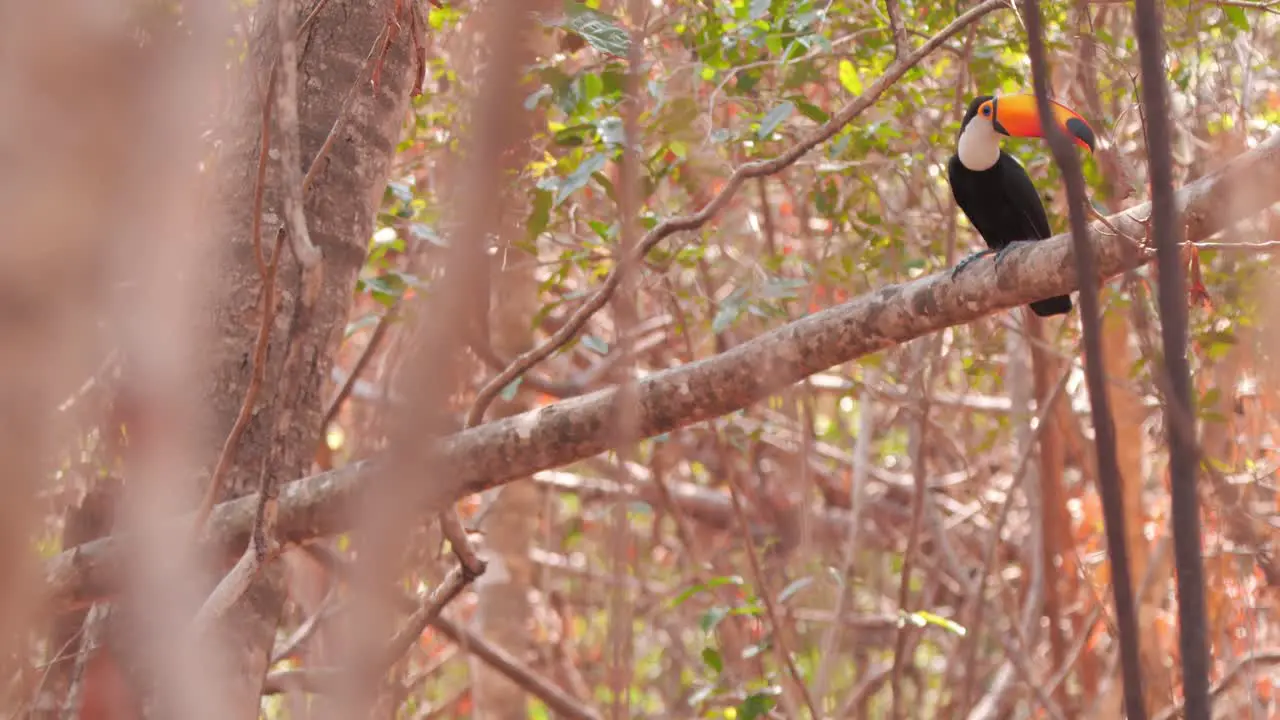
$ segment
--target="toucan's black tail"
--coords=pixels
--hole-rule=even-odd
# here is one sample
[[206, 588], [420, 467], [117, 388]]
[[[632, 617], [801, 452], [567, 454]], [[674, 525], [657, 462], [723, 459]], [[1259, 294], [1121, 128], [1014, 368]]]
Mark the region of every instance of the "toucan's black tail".
[[1069, 295], [1063, 295], [1045, 299], [1030, 303], [1031, 310], [1038, 316], [1045, 317], [1062, 314], [1067, 314], [1073, 307], [1071, 299]]

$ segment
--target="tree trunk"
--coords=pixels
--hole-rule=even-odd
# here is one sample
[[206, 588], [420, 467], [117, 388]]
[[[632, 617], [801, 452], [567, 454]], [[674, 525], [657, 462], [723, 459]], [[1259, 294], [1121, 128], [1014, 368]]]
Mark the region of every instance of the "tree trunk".
[[[341, 339], [358, 273], [362, 265], [406, 110], [411, 73], [408, 31], [402, 32], [385, 56], [372, 51], [388, 21], [380, 0], [330, 0], [299, 38], [298, 113], [302, 172], [306, 172], [340, 117], [342, 124], [318, 171], [305, 203], [307, 226], [313, 241], [323, 254], [323, 282], [305, 327], [293, 327], [302, 291], [300, 266], [286, 246], [282, 251], [277, 283], [278, 292], [263, 383], [218, 499], [254, 493], [264, 472], [284, 482], [308, 473], [322, 428], [325, 381]], [[272, 90], [267, 81], [280, 50], [274, 0], [259, 7], [250, 32], [250, 54], [231, 100], [230, 123], [217, 164], [220, 198], [227, 208], [219, 234], [229, 251], [217, 274], [220, 280], [212, 309], [215, 337], [214, 373], [206, 393], [215, 420], [210, 439], [209, 470], [236, 420], [250, 384], [263, 304], [254, 233], [254, 203], [263, 116], [262, 101]], [[228, 615], [225, 628], [238, 655], [234, 718], [258, 716], [260, 690], [284, 601], [283, 569], [278, 561], [267, 566]], [[262, 251], [269, 259], [282, 216], [279, 125], [272, 122], [261, 226]], [[379, 88], [370, 84], [369, 58], [381, 63]], [[275, 428], [282, 412], [290, 415], [287, 431], [280, 437]], [[286, 356], [296, 354], [299, 365], [282, 374]]]

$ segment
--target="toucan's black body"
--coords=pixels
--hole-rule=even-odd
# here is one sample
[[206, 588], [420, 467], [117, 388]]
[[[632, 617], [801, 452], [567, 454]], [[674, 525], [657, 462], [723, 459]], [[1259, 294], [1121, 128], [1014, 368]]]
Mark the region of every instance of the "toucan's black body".
[[[999, 252], [1015, 242], [1047, 239], [1052, 236], [1047, 214], [1037, 190], [1027, 172], [1015, 158], [1002, 150], [996, 164], [988, 170], [972, 171], [965, 167], [954, 154], [948, 164], [948, 180], [957, 203], [991, 250]], [[1029, 305], [1035, 314], [1042, 317], [1068, 313], [1074, 307], [1068, 294], [1035, 301]]]
[[[1051, 237], [1052, 233], [1043, 203], [1030, 177], [1018, 161], [999, 147], [1000, 136], [1042, 137], [1042, 125], [1033, 95], [995, 97], [987, 95], [975, 98], [969, 105], [962, 121], [956, 151], [948, 162], [948, 180], [958, 205], [984, 240], [989, 249], [963, 260], [953, 272], [953, 276], [975, 259], [994, 252], [997, 268], [1004, 253], [1017, 243], [1038, 241]], [[1059, 103], [1051, 103], [1054, 119], [1079, 145], [1092, 151], [1095, 141], [1094, 133], [1083, 118]], [[1035, 314], [1042, 317], [1069, 313], [1073, 306], [1069, 294], [1035, 301], [1029, 305]]]

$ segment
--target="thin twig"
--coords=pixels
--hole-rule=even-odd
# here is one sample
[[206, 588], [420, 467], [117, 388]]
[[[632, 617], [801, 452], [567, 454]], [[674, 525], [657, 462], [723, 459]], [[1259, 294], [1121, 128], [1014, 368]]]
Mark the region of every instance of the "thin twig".
[[269, 157], [272, 115], [274, 105], [277, 65], [273, 64], [268, 76], [267, 85], [262, 95], [262, 113], [260, 131], [260, 145], [253, 200], [251, 233], [254, 245], [255, 258], [261, 279], [265, 281], [268, 271], [268, 265], [262, 243], [262, 211], [264, 200], [266, 183], [267, 161]]
[[84, 675], [90, 659], [97, 650], [110, 613], [110, 605], [104, 602], [94, 603], [83, 621], [81, 641], [72, 670], [68, 689], [65, 696], [61, 716], [62, 720], [75, 720], [81, 716], [81, 702], [84, 692]]
[[[873, 416], [876, 405], [871, 388], [879, 378], [875, 368], [867, 367], [863, 376], [858, 400], [859, 412], [852, 459], [849, 528], [842, 551], [842, 561], [839, 578], [851, 578], [854, 561], [858, 553], [863, 512], [866, 505], [866, 489], [870, 468], [871, 439], [874, 433]], [[839, 660], [837, 650], [845, 623], [834, 622], [827, 629], [821, 642], [820, 661], [813, 686], [814, 699], [821, 705], [825, 702], [831, 671]], [[846, 606], [853, 592], [850, 581], [840, 584], [833, 610], [834, 618], [844, 617]]]
[[475, 578], [462, 565], [452, 567], [442, 582], [431, 592], [423, 596], [418, 607], [388, 644], [381, 658], [382, 662], [378, 672], [379, 676], [400, 658], [421, 636], [425, 628], [435, 620], [446, 606], [455, 599]]
[[[1215, 683], [1210, 691], [1210, 695], [1216, 698], [1232, 686], [1244, 672], [1256, 665], [1275, 665], [1280, 664], [1280, 649], [1267, 649], [1253, 652], [1239, 659], [1225, 671], [1221, 679]], [[1185, 701], [1180, 701], [1155, 716], [1154, 720], [1171, 720], [1182, 717], [1187, 717], [1185, 713]]]
[[[1031, 691], [1048, 715], [1056, 720], [1063, 720], [1062, 712], [1031, 671], [1028, 652], [1035, 647], [1041, 619], [1045, 609], [1047, 558], [1045, 554], [1043, 503], [1040, 483], [1043, 478], [1028, 478], [1026, 470], [1035, 448], [1044, 442], [1044, 429], [1050, 426], [1048, 420], [1065, 386], [1061, 381], [1044, 402], [1040, 415], [1042, 419], [1033, 432], [1024, 432], [1023, 460], [1015, 483], [1023, 485], [1029, 515], [1032, 519], [1028, 528], [1029, 540], [1026, 551], [1030, 564], [1029, 578], [1025, 587], [1021, 621], [1011, 638], [995, 633], [1006, 652], [1006, 660], [993, 675], [986, 693], [968, 715], [969, 720], [987, 720], [999, 717], [1006, 711], [1015, 673]], [[1004, 509], [1006, 513], [1012, 503], [1012, 488]], [[1070, 375], [1069, 371], [1063, 371], [1063, 380]]]
[[329, 615], [339, 596], [339, 584], [331, 582], [329, 590], [317, 608], [293, 633], [284, 643], [272, 651], [268, 665], [271, 666], [297, 653], [300, 649], [314, 634], [319, 627], [322, 620]]
[[[269, 512], [270, 507], [266, 502], [266, 494], [260, 491], [258, 501], [258, 511], [251, 537], [240, 557], [232, 568], [222, 579], [206, 599], [192, 621], [197, 636], [211, 630], [216, 622], [242, 597], [263, 565], [278, 556], [281, 547], [267, 547], [267, 541], [272, 537], [274, 526], [274, 513]], [[269, 475], [264, 466], [263, 476]]]
[[[627, 12], [630, 26], [626, 75], [624, 80], [622, 109], [623, 145], [615, 186], [618, 190], [619, 255], [623, 262], [616, 270], [620, 278], [619, 291], [611, 298], [616, 352], [632, 360], [633, 334], [638, 323], [636, 307], [636, 274], [641, 268], [633, 251], [639, 230], [638, 222], [642, 200], [639, 188], [640, 166], [636, 148], [643, 145], [638, 119], [641, 111], [641, 96], [638, 91], [647, 69], [643, 64], [645, 0], [629, 0]], [[606, 671], [611, 698], [611, 716], [619, 718], [631, 716], [631, 692], [634, 674], [634, 606], [627, 588], [619, 582], [611, 589], [608, 604]], [[637, 415], [636, 385], [633, 361], [620, 368], [613, 423], [619, 441], [612, 456], [620, 473], [635, 455], [634, 431]], [[631, 535], [629, 513], [626, 503], [618, 502], [613, 504], [610, 520], [611, 528], [608, 551], [611, 573], [624, 578], [629, 568], [634, 573], [629, 552]]]
[[1280, 241], [1259, 241], [1255, 242], [1201, 242], [1189, 243], [1195, 247], [1201, 249], [1242, 250], [1249, 251], [1272, 250], [1280, 250]]
[[[960, 666], [972, 669], [976, 655], [977, 644], [984, 621], [985, 604], [983, 600], [987, 581], [995, 562], [996, 551], [1000, 543], [1000, 536], [1013, 505], [1015, 489], [1022, 485], [1022, 479], [1038, 445], [1041, 434], [1047, 431], [1049, 418], [1060, 395], [1064, 393], [1071, 374], [1071, 367], [1065, 367], [1053, 391], [1037, 411], [1035, 427], [1023, 448], [1012, 477], [1009, 490], [992, 529], [991, 539], [985, 549], [982, 567], [968, 591], [972, 606], [964, 609], [962, 618], [971, 614], [972, 619], [967, 620], [966, 640]], [[977, 677], [975, 673], [969, 672], [960, 697], [963, 705], [968, 705]]]
[[388, 31], [385, 26], [374, 42], [367, 55], [361, 73], [352, 84], [340, 110], [324, 141], [300, 182], [303, 197], [307, 196], [322, 167], [322, 161], [327, 158], [339, 133], [353, 114], [352, 110], [360, 91], [364, 86], [364, 78], [371, 73], [377, 49]]
[[299, 25], [297, 35], [299, 38], [317, 19], [319, 14], [325, 7], [330, 0], [317, 0], [316, 4], [308, 14], [304, 21]]
[[282, 140], [280, 147], [286, 224], [292, 250], [299, 263], [308, 270], [318, 265], [322, 258], [322, 253], [312, 242], [307, 226], [303, 199], [304, 195], [299, 134], [300, 128], [298, 105], [298, 59], [296, 19], [297, 15], [296, 0], [277, 0], [277, 22], [281, 46], [279, 64], [282, 70], [281, 81], [276, 87], [279, 110], [279, 129]]
[[1274, 14], [1280, 14], [1280, 0], [1270, 0], [1266, 2], [1255, 2], [1247, 0], [1214, 0], [1214, 4], [1221, 6], [1234, 7], [1259, 10]]
[[267, 262], [262, 243], [262, 212], [265, 193], [267, 161], [269, 155], [272, 113], [275, 101], [276, 65], [272, 65], [265, 90], [261, 92], [262, 112], [260, 127], [260, 145], [253, 200], [251, 233], [256, 261], [263, 286], [263, 310], [253, 356], [250, 381], [235, 421], [225, 440], [197, 511], [194, 529], [197, 535], [201, 532], [222, 487], [241, 438], [251, 418], [265, 373], [267, 347], [274, 318], [274, 281], [278, 266], [278, 251], [273, 252], [271, 262]]
[[[924, 452], [925, 440], [928, 430], [928, 414], [930, 410], [930, 380], [924, 376], [921, 380], [921, 396], [919, 405], [916, 410], [919, 415], [914, 433], [916, 437], [911, 459], [914, 488], [912, 497], [910, 523], [907, 533], [907, 543], [903, 556], [897, 600], [900, 612], [909, 615], [911, 611], [911, 582], [920, 537], [928, 491]], [[894, 645], [894, 654], [890, 681], [891, 697], [891, 717], [895, 719], [902, 717], [901, 678], [908, 661], [907, 645], [912, 623], [903, 622], [898, 629]], [[932, 356], [922, 370], [927, 374], [932, 363]]]
[[[810, 136], [773, 159], [749, 162], [738, 167], [726, 181], [721, 191], [697, 213], [665, 220], [648, 232], [640, 242], [635, 254], [637, 258], [642, 258], [661, 241], [676, 233], [700, 228], [724, 208], [748, 179], [768, 176], [786, 169], [815, 147], [829, 139], [870, 106], [905, 73], [920, 62], [954, 34], [995, 10], [1010, 7], [1005, 0], [987, 0], [966, 12], [906, 57], [897, 59], [881, 76]], [[494, 377], [479, 391], [468, 414], [467, 425], [472, 427], [506, 386], [574, 338], [590, 318], [606, 304], [622, 279], [616, 267], [606, 278], [601, 286], [556, 333], [538, 346], [515, 358], [505, 370]]]
[[[384, 595], [400, 609], [426, 618], [426, 623], [458, 645], [464, 646], [467, 652], [477, 657], [543, 702], [560, 716], [577, 720], [600, 720], [597, 713], [563, 691], [551, 681], [535, 673], [518, 659], [465, 626], [446, 617], [439, 612], [429, 613], [432, 595], [442, 597], [450, 586], [447, 578], [430, 597], [416, 600], [392, 588], [383, 589]], [[348, 583], [352, 580], [353, 574], [350, 562], [324, 546], [310, 544], [302, 547], [308, 554]], [[406, 622], [402, 631], [397, 633], [396, 638], [406, 634], [413, 624]], [[456, 566], [450, 573], [458, 573], [460, 568]]]
[[[761, 568], [754, 543], [746, 542], [744, 546], [758, 592], [774, 631], [772, 645], [797, 686], [813, 720], [818, 720], [823, 717], [816, 705], [803, 676], [800, 672], [788, 647], [783, 626], [773, 599], [773, 593]], [[743, 537], [750, 537], [750, 524], [743, 509], [738, 480], [734, 472], [729, 471], [728, 483], [734, 512]]]
[[348, 376], [336, 395], [329, 404], [320, 427], [322, 432], [333, 423], [344, 402], [350, 395], [357, 381], [379, 347], [384, 337], [391, 326], [398, 318], [403, 298], [396, 301], [379, 320], [361, 354], [351, 369]]

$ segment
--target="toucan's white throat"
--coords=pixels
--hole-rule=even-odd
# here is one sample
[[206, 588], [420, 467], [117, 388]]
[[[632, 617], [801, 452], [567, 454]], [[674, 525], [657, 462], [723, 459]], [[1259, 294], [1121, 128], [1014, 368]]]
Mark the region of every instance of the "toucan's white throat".
[[957, 152], [961, 165], [974, 172], [988, 170], [998, 162], [1000, 155], [1000, 135], [995, 131], [991, 119], [978, 116], [972, 118], [960, 134]]

